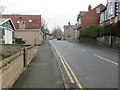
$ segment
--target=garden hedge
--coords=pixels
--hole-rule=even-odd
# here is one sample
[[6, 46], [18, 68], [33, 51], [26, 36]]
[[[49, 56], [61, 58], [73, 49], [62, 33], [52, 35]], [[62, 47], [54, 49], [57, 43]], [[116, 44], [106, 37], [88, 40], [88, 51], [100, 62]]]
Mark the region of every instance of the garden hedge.
[[116, 22], [118, 23], [106, 24], [102, 26], [98, 25], [93, 25], [86, 28], [80, 30], [80, 36], [83, 37], [87, 37], [96, 38], [102, 36], [109, 36], [111, 34], [113, 36], [115, 36], [120, 37], [120, 21]]

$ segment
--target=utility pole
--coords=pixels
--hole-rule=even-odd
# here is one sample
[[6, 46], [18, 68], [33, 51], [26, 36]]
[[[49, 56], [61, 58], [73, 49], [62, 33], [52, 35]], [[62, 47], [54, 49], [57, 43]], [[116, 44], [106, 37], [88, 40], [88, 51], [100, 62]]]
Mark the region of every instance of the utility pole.
[[[111, 0], [109, 0], [108, 4], [109, 2], [109, 6], [110, 12], [109, 10], [110, 16], [110, 25], [112, 23], [111, 16], [112, 11], [110, 10], [112, 9], [111, 6]], [[109, 41], [109, 46], [112, 47], [112, 35], [110, 30]]]

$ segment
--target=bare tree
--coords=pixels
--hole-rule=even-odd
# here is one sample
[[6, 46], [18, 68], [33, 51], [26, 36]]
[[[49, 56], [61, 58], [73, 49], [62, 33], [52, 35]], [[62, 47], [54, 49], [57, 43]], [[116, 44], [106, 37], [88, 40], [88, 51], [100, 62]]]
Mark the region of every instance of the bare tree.
[[2, 14], [4, 12], [5, 8], [4, 6], [0, 5], [0, 14]]
[[62, 29], [58, 26], [54, 28], [52, 34], [55, 38], [59, 37], [63, 37], [63, 33]]
[[41, 29], [46, 29], [48, 24], [46, 22], [44, 18], [42, 18], [41, 21]]

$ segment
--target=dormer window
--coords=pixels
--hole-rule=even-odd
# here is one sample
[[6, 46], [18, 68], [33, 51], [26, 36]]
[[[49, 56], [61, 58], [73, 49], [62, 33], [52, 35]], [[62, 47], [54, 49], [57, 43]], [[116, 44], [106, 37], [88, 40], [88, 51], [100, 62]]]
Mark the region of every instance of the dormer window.
[[15, 22], [18, 24], [19, 24], [19, 21]]
[[33, 22], [32, 18], [31, 20], [30, 18], [28, 22], [30, 23]]
[[96, 8], [96, 13], [100, 13], [100, 8]]

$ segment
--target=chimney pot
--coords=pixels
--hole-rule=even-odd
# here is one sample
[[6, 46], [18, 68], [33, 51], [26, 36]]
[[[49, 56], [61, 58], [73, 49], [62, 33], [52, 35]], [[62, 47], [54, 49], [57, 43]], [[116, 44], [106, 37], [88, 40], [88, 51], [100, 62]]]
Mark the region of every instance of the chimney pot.
[[88, 6], [88, 11], [91, 11], [91, 5]]
[[68, 22], [68, 25], [70, 25], [70, 22]]

